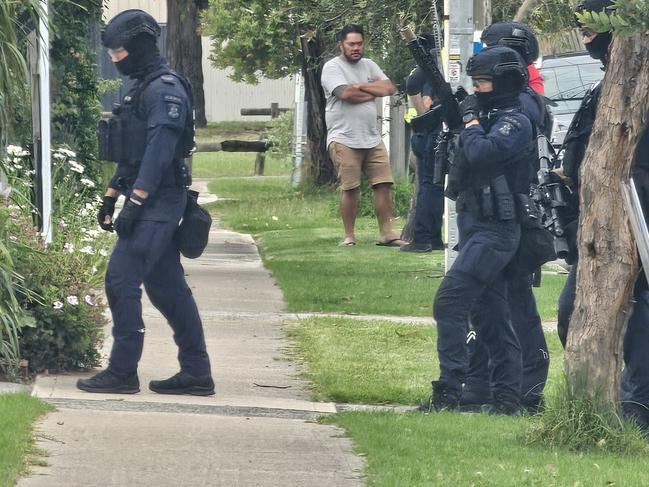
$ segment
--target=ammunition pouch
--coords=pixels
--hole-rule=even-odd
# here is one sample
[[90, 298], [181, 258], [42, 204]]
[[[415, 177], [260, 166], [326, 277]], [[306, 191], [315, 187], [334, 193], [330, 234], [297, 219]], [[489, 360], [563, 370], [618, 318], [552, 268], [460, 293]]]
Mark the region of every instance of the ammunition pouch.
[[99, 123], [98, 129], [99, 160], [117, 162], [123, 159], [122, 148], [122, 135], [121, 124], [118, 118], [114, 117], [102, 118]]
[[516, 214], [514, 196], [509, 189], [509, 186], [504, 175], [501, 175], [494, 178], [488, 183], [477, 188], [471, 188], [467, 190], [459, 192], [456, 204], [457, 211], [467, 211], [472, 213], [482, 220], [505, 221], [511, 221], [516, 219]]

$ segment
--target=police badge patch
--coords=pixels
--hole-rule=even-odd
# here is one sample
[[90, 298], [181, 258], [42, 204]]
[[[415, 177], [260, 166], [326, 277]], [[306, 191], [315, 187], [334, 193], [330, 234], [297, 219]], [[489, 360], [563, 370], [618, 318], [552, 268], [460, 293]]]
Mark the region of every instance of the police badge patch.
[[499, 129], [499, 132], [505, 136], [509, 136], [511, 131], [513, 127], [512, 126], [509, 122], [505, 122]]
[[168, 116], [173, 119], [175, 119], [179, 118], [180, 114], [180, 107], [178, 104], [174, 103], [167, 103], [168, 112]]

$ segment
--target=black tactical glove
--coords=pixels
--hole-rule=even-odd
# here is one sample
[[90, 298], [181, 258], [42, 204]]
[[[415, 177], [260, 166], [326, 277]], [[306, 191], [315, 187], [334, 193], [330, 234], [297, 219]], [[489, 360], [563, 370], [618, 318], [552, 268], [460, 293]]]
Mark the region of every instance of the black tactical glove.
[[[100, 227], [104, 230], [109, 232], [113, 232], [114, 230], [112, 219], [114, 212], [117, 198], [109, 196], [104, 196], [102, 204], [99, 209], [97, 216], [97, 219]], [[111, 221], [108, 223], [104, 223], [107, 216], [111, 216]]]
[[473, 115], [477, 118], [480, 111], [479, 103], [477, 97], [474, 95], [467, 95], [464, 99], [460, 104], [460, 109], [463, 116], [469, 115]]
[[139, 205], [133, 202], [129, 199], [119, 214], [115, 222], [115, 230], [120, 238], [128, 237], [132, 232], [134, 225], [137, 220], [142, 209], [142, 205]]

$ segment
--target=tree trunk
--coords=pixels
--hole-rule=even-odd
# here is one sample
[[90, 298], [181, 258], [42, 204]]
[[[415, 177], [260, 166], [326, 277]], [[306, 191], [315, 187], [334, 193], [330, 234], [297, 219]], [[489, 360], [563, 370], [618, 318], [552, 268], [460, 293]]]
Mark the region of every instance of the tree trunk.
[[515, 16], [514, 20], [518, 22], [523, 22], [528, 12], [535, 2], [535, 0], [524, 0], [523, 4], [520, 6]]
[[581, 169], [579, 255], [576, 302], [570, 325], [566, 354], [566, 369], [570, 387], [581, 397], [598, 398], [617, 405], [622, 355], [622, 345], [628, 319], [632, 307], [631, 300], [635, 280], [638, 274], [638, 258], [623, 201], [620, 184], [629, 177], [637, 144], [646, 126], [649, 101], [649, 35], [642, 35], [627, 39], [619, 38], [614, 39], [597, 113], [597, 117]]
[[191, 83], [193, 90], [195, 113], [196, 118], [195, 122], [197, 127], [205, 127], [207, 123], [205, 112], [204, 81], [202, 65], [202, 44], [201, 37], [198, 32], [199, 22], [199, 9], [195, 0], [167, 0], [168, 18], [167, 54], [170, 64], [174, 69], [188, 78]]
[[400, 237], [403, 240], [408, 241], [412, 241], [414, 236], [414, 228], [416, 216], [416, 211], [417, 207], [416, 203], [419, 190], [419, 179], [417, 171], [418, 166], [415, 160], [414, 162], [415, 157], [411, 149], [409, 163], [411, 179], [412, 179], [412, 193], [409, 205], [408, 216], [407, 214], [406, 222], [402, 230]]
[[324, 62], [323, 56], [325, 51], [325, 44], [320, 34], [310, 31], [300, 37], [302, 52], [302, 72], [305, 82], [305, 90], [307, 105], [307, 129], [308, 152], [309, 156], [305, 162], [306, 170], [305, 178], [317, 186], [332, 184], [336, 179], [334, 168], [327, 151], [326, 142], [327, 129], [325, 119], [325, 112], [326, 100], [321, 84], [321, 75]]

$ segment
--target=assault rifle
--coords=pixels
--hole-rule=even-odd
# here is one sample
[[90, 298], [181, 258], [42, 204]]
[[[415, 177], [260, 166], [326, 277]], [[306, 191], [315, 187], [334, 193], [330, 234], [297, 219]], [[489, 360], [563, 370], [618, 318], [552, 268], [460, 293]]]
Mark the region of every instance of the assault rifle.
[[[401, 28], [400, 33], [415, 60], [426, 76], [428, 82], [431, 86], [439, 103], [433, 107], [427, 112], [412, 120], [413, 126], [421, 121], [422, 125], [437, 124], [444, 121], [445, 126], [440, 134], [436, 151], [434, 174], [434, 184], [444, 184], [444, 178], [448, 170], [450, 148], [453, 139], [462, 126], [462, 118], [460, 108], [456, 96], [442, 74], [432, 54], [423, 47], [409, 26]], [[463, 95], [467, 93], [462, 89]]]
[[555, 167], [556, 156], [552, 147], [546, 136], [539, 133], [537, 139], [538, 156], [540, 168], [537, 173], [538, 184], [533, 185], [530, 194], [537, 207], [541, 210], [541, 225], [554, 235], [554, 244], [557, 257], [565, 259], [568, 255], [569, 249], [565, 234], [565, 230], [562, 213], [567, 210], [568, 204], [564, 195], [566, 188], [559, 176], [551, 172]]

